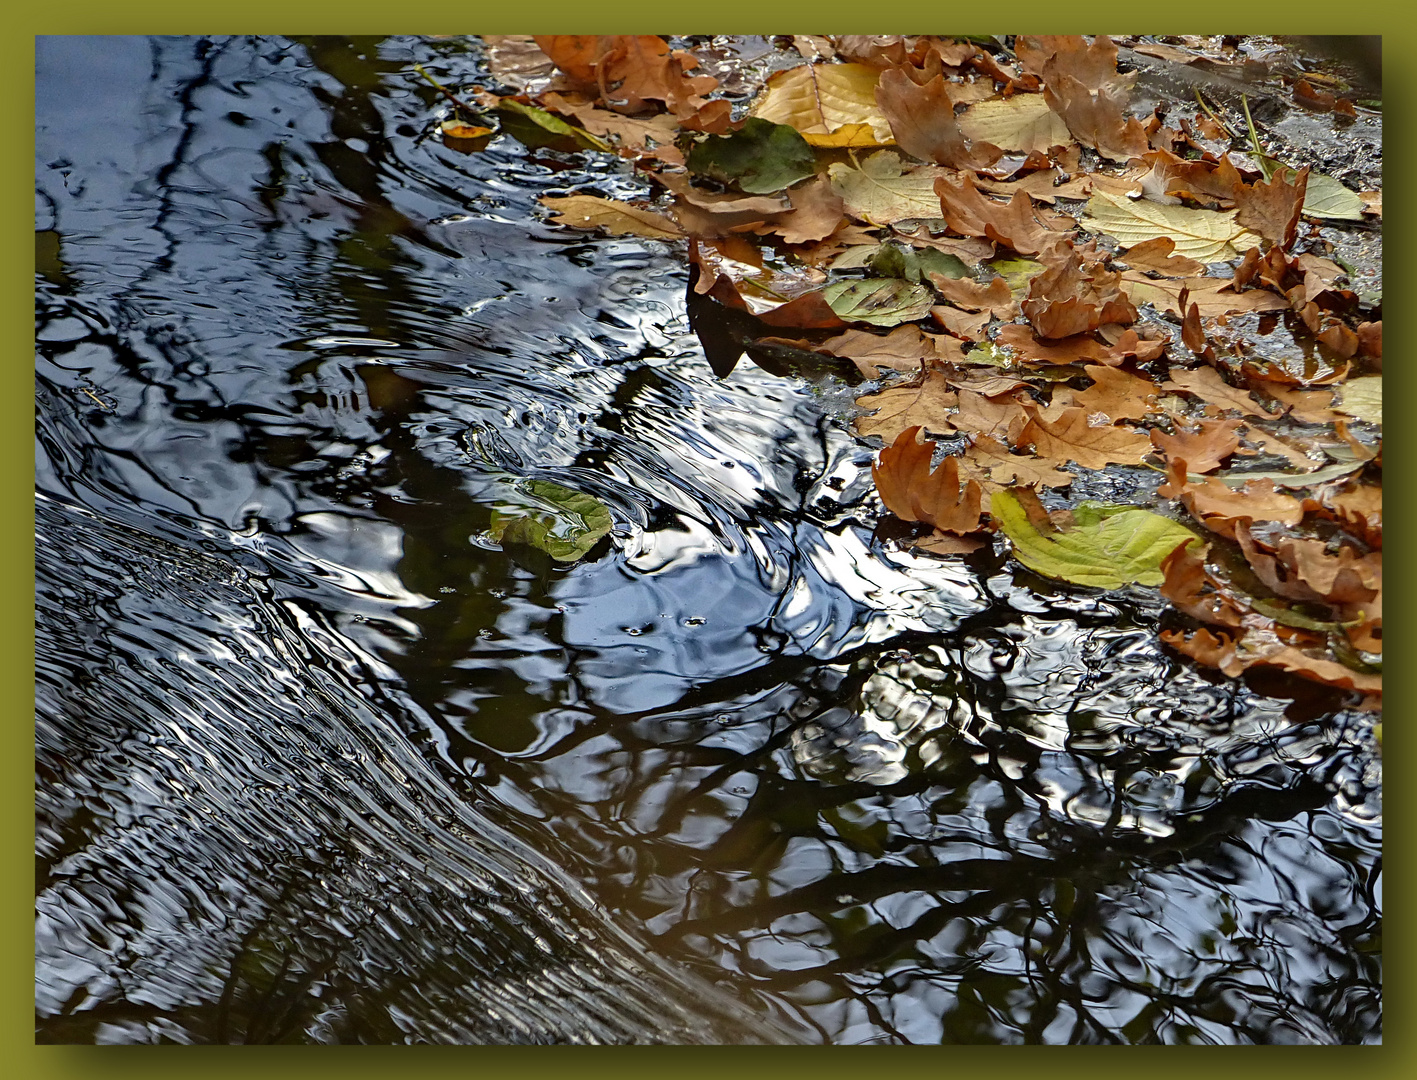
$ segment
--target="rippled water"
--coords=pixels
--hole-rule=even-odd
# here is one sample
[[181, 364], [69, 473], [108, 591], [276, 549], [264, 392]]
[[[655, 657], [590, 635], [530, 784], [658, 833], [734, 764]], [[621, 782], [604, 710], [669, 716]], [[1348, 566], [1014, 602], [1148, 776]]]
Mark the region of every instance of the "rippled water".
[[[715, 379], [684, 315], [684, 254], [670, 245], [575, 235], [541, 224], [534, 199], [548, 190], [637, 191], [622, 162], [527, 148], [505, 137], [466, 157], [428, 137], [435, 101], [412, 61], [463, 84], [486, 74], [464, 40], [41, 39], [37, 75], [37, 1024], [41, 1042], [258, 1041], [1360, 1042], [1380, 1039], [1381, 863], [1378, 768], [1368, 720], [1303, 682], [1233, 683], [1184, 663], [1156, 642], [1160, 605], [1150, 591], [1103, 599], [1043, 582], [992, 554], [945, 561], [893, 553], [874, 536], [868, 447], [848, 434], [851, 391], [834, 377], [777, 377], [747, 363]], [[495, 503], [526, 478], [552, 480], [601, 497], [617, 527], [584, 563], [568, 568], [482, 540]], [[96, 85], [103, 108], [72, 109]], [[739, 51], [770, 63], [765, 42]]]

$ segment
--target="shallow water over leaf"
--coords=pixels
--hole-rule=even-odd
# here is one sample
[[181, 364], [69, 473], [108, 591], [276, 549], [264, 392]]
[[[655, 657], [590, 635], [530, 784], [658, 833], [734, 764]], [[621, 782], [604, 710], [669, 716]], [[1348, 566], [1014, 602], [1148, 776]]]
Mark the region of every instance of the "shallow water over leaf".
[[[469, 156], [437, 140], [433, 92], [411, 64], [457, 84], [487, 76], [465, 41], [47, 38], [38, 46], [37, 617], [37, 1023], [40, 1042], [304, 1041], [1359, 1042], [1380, 1039], [1381, 863], [1378, 770], [1367, 720], [1305, 682], [1231, 681], [1195, 668], [1156, 641], [1162, 603], [1147, 588], [1105, 598], [1039, 578], [990, 552], [950, 560], [894, 552], [874, 535], [870, 447], [847, 431], [853, 392], [832, 374], [776, 376], [747, 363], [716, 379], [687, 321], [683, 248], [671, 242], [598, 239], [547, 225], [535, 200], [548, 190], [628, 197], [639, 183], [613, 156], [528, 148], [503, 135]], [[576, 564], [486, 537], [516, 484], [579, 491], [609, 508], [614, 528]], [[102, 111], [70, 107], [94, 83], [107, 87]]]

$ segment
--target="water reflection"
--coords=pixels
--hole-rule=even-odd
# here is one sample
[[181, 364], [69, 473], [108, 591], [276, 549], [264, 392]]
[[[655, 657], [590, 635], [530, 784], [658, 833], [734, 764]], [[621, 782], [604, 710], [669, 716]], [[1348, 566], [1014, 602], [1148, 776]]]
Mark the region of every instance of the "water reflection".
[[[1231, 684], [1182, 664], [1157, 644], [1154, 595], [1102, 600], [1065, 592], [983, 555], [948, 561], [888, 552], [871, 532], [869, 450], [847, 434], [839, 384], [744, 366], [716, 380], [686, 319], [682, 254], [664, 245], [571, 236], [537, 222], [534, 200], [550, 183], [632, 191], [625, 166], [498, 140], [466, 157], [426, 137], [433, 94], [409, 73], [412, 59], [460, 82], [488, 78], [461, 41], [44, 38], [38, 54], [38, 225], [48, 244], [38, 287], [40, 1036], [44, 1041], [596, 1041], [801, 1039], [840, 1042], [1358, 1042], [1380, 1037], [1380, 854], [1376, 764], [1365, 720], [1301, 683]], [[598, 496], [617, 524], [594, 560], [568, 569], [481, 541], [499, 490], [519, 478], [546, 478]], [[97, 70], [114, 90], [101, 126], [63, 107]]]

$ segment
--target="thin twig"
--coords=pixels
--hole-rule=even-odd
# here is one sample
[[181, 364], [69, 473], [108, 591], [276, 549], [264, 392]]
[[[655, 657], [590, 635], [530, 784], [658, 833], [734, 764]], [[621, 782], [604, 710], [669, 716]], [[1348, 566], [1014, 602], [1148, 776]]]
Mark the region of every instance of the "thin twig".
[[1271, 178], [1271, 170], [1265, 158], [1248, 106], [1247, 96], [1242, 93], [1241, 98], [1250, 137], [1260, 169], [1267, 184]]
[[468, 105], [454, 95], [434, 79], [419, 63], [415, 62], [412, 67], [444, 96], [456, 106], [463, 110], [466, 114], [475, 119], [482, 120], [483, 116], [482, 112]]
[[1218, 125], [1228, 138], [1232, 140], [1236, 137], [1226, 124], [1211, 108], [1202, 96], [1198, 87], [1193, 88], [1197, 102], [1207, 115]]

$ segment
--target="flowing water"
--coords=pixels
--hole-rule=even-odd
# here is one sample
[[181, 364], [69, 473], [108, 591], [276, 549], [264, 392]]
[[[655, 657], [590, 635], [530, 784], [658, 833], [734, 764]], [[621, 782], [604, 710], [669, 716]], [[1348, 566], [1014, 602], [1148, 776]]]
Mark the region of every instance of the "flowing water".
[[[896, 553], [875, 536], [869, 447], [849, 434], [852, 392], [836, 375], [774, 375], [747, 363], [717, 380], [686, 320], [684, 252], [668, 244], [575, 234], [545, 225], [535, 197], [574, 189], [612, 196], [640, 190], [622, 161], [494, 141], [481, 154], [459, 155], [429, 136], [436, 100], [413, 61], [464, 85], [486, 71], [465, 40], [40, 38], [37, 53], [37, 1037], [43, 1042], [1370, 1042], [1380, 1040], [1381, 872], [1379, 770], [1369, 719], [1306, 682], [1232, 682], [1180, 660], [1156, 641], [1163, 606], [1150, 589], [1103, 597], [1036, 579], [994, 553], [946, 560]], [[485, 540], [494, 507], [531, 479], [592, 493], [612, 510], [614, 533], [573, 567]], [[769, 64], [767, 43], [746, 43], [739, 58]]]

